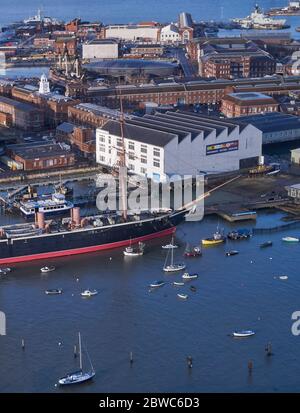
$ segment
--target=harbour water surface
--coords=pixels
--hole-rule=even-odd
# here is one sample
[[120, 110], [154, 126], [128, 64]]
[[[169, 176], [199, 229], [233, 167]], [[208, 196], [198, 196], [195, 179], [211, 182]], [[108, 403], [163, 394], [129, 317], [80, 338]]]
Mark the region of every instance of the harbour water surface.
[[[0, 337], [0, 391], [40, 392], [44, 391], [97, 392], [123, 392], [166, 391], [188, 392], [239, 391], [243, 392], [266, 391], [299, 391], [300, 358], [299, 339], [291, 334], [291, 314], [299, 308], [299, 280], [300, 244], [286, 245], [280, 239], [285, 235], [299, 235], [300, 229], [275, 233], [256, 235], [252, 239], [205, 249], [203, 257], [186, 260], [189, 272], [198, 272], [200, 277], [183, 287], [172, 287], [171, 282], [180, 280], [180, 275], [164, 275], [161, 270], [166, 256], [160, 245], [170, 240], [153, 241], [147, 244], [145, 256], [132, 259], [125, 258], [121, 250], [117, 250], [51, 261], [58, 269], [47, 275], [41, 275], [39, 267], [49, 263], [39, 262], [16, 265], [13, 272], [0, 280], [0, 309], [7, 314], [7, 335]], [[78, 360], [73, 358], [73, 349], [79, 330], [82, 334], [97, 373], [93, 382], [63, 390], [55, 386], [57, 379], [76, 367]], [[175, 254], [181, 261], [186, 241], [196, 244], [216, 229], [217, 219], [207, 218], [204, 222], [183, 224], [177, 229], [176, 241], [182, 246]], [[281, 213], [260, 215], [256, 225], [268, 227], [280, 222]], [[241, 340], [231, 338], [228, 334], [237, 329], [253, 329], [257, 334], [252, 338]], [[88, 299], [80, 298], [80, 292], [87, 288], [99, 290], [98, 296]], [[168, 284], [151, 293], [148, 286], [151, 281], [164, 279]], [[62, 288], [65, 292], [60, 296], [46, 296], [44, 291], [49, 288]], [[272, 248], [260, 249], [259, 244], [269, 239], [275, 241]], [[274, 357], [265, 356], [265, 345], [272, 342]], [[233, 257], [224, 257], [227, 249], [238, 249], [240, 254]], [[176, 297], [179, 291], [189, 294], [188, 300], [182, 302]], [[189, 355], [193, 357], [193, 370], [188, 370], [186, 360]], [[252, 376], [248, 375], [247, 363], [251, 359], [254, 365]], [[129, 354], [132, 350], [134, 359], [133, 366], [129, 362]], [[189, 291], [190, 284], [198, 287], [196, 292]], [[288, 275], [288, 281], [279, 280], [280, 275]], [[25, 352], [21, 348], [21, 338], [25, 339]], [[224, 224], [225, 231], [233, 228]]]

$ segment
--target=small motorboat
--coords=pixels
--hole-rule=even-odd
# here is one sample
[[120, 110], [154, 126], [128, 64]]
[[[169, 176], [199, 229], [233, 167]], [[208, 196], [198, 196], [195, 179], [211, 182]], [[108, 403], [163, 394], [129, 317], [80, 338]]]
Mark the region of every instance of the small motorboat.
[[177, 294], [177, 297], [184, 300], [188, 299], [188, 295], [186, 294]]
[[182, 276], [182, 278], [185, 280], [197, 279], [198, 278], [198, 274], [190, 274], [186, 272], [186, 274], [185, 272]]
[[282, 280], [287, 280], [288, 278], [288, 276], [282, 275], [284, 276], [279, 276], [279, 279]]
[[184, 282], [173, 282], [173, 285], [176, 286], [184, 286], [185, 285]]
[[239, 253], [239, 251], [235, 250], [230, 251], [226, 252], [227, 253], [224, 255], [228, 256], [232, 256], [240, 254]]
[[157, 288], [161, 287], [166, 284], [164, 281], [156, 281], [152, 282], [149, 286], [151, 288]]
[[184, 254], [184, 257], [198, 257], [202, 255], [202, 250], [200, 246], [191, 247], [189, 246], [191, 245], [187, 244]]
[[163, 245], [162, 248], [163, 249], [175, 249], [179, 247], [173, 243], [173, 238], [172, 241], [170, 244]]
[[244, 330], [240, 331], [237, 331], [232, 333], [232, 336], [238, 338], [244, 338], [252, 336], [256, 333], [255, 332], [251, 330]]
[[49, 290], [45, 290], [45, 294], [50, 295], [55, 295], [62, 294], [63, 290], [61, 289], [47, 289]]
[[11, 272], [11, 268], [0, 268], [0, 275], [3, 274], [1, 275], [6, 275], [6, 274]]
[[239, 230], [234, 230], [228, 233], [227, 238], [231, 240], [242, 240], [247, 239], [251, 237], [251, 231], [250, 231], [247, 229], [237, 229]]
[[39, 270], [43, 273], [47, 273], [51, 272], [55, 270], [55, 267], [53, 266], [46, 266], [44, 267], [43, 267]]
[[226, 239], [221, 233], [218, 229], [217, 230], [213, 235], [213, 237], [207, 238], [202, 240], [202, 245], [207, 246], [211, 246], [218, 245], [224, 243]]
[[272, 241], [269, 241], [265, 242], [261, 244], [260, 243], [260, 248], [265, 248], [270, 247], [274, 244], [273, 243]]
[[195, 286], [190, 286], [190, 289], [192, 292], [196, 292], [197, 290]]
[[298, 242], [299, 242], [299, 238], [293, 237], [291, 237], [287, 236], [289, 237], [284, 237], [283, 236], [282, 241], [287, 242], [293, 243]]
[[127, 247], [126, 248], [123, 252], [124, 256], [142, 256], [144, 254], [144, 250], [145, 244], [140, 242], [139, 241], [138, 248], [136, 249], [134, 249], [131, 245]]
[[83, 297], [90, 297], [94, 296], [98, 294], [98, 291], [96, 290], [86, 290], [82, 292], [81, 295]]

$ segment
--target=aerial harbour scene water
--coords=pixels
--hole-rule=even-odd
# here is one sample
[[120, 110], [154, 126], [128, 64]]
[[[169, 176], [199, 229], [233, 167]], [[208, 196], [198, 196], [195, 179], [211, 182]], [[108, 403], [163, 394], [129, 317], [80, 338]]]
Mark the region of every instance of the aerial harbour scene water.
[[283, 0], [239, 1], [165, 1], [162, 9], [160, 2], [75, 0], [41, 5], [38, 0], [14, 0], [1, 6], [0, 25], [0, 393], [104, 393], [298, 393], [300, 366], [299, 339], [300, 163], [300, 2]]

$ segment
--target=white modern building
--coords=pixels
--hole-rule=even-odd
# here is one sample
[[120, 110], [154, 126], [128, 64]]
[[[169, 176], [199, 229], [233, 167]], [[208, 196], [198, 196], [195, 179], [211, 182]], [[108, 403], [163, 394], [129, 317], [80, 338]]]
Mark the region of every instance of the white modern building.
[[160, 41], [163, 43], [177, 43], [181, 41], [181, 35], [178, 27], [174, 24], [169, 24], [161, 29], [160, 36]]
[[157, 42], [159, 36], [160, 26], [156, 24], [150, 24], [148, 25], [110, 25], [105, 28], [105, 38], [116, 38], [124, 40], [140, 40], [144, 39], [152, 41]]
[[83, 44], [82, 49], [82, 55], [83, 59], [87, 59], [91, 60], [96, 59], [117, 59], [119, 56], [119, 42], [114, 39], [101, 39], [97, 40], [93, 40], [88, 43]]
[[[232, 122], [228, 120], [217, 119], [188, 112], [169, 112], [165, 114], [147, 115], [142, 118], [135, 117], [127, 120], [124, 125], [124, 141], [126, 153], [126, 163], [130, 171], [140, 175], [144, 175], [163, 181], [169, 176], [176, 174], [184, 175], [189, 174], [194, 175], [204, 172], [210, 174], [227, 172], [257, 165], [258, 160], [262, 153], [262, 132], [251, 124]], [[106, 123], [102, 128], [98, 128], [96, 134], [96, 159], [99, 164], [111, 167], [117, 165], [118, 153], [122, 147], [121, 130], [119, 122], [112, 120]]]

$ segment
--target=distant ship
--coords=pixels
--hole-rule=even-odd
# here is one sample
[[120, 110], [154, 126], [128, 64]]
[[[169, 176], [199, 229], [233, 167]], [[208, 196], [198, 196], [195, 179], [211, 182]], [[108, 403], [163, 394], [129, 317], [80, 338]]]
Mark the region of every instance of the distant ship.
[[267, 12], [267, 15], [272, 16], [277, 16], [275, 15], [283, 16], [281, 15], [291, 16], [295, 16], [300, 15], [300, 1], [290, 1], [288, 6], [284, 7], [272, 8]]
[[265, 14], [261, 10], [257, 4], [253, 13], [245, 18], [240, 18], [232, 19], [233, 22], [239, 24], [241, 28], [246, 29], [270, 29], [274, 30], [279, 29], [284, 29], [290, 27], [286, 23], [286, 19], [274, 19], [269, 17]]
[[58, 25], [62, 23], [58, 20], [54, 18], [48, 17], [43, 16], [41, 9], [38, 9], [37, 14], [34, 16], [30, 17], [27, 19], [23, 20], [24, 24], [31, 24], [29, 25], [35, 24], [42, 23], [46, 25]]

